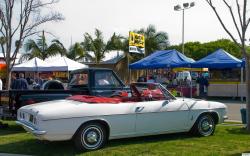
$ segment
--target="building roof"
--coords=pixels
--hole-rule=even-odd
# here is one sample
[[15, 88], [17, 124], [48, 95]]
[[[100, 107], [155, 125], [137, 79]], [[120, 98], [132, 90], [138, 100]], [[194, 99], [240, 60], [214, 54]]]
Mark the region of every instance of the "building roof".
[[115, 64], [122, 60], [122, 59], [126, 57], [123, 55], [119, 55], [115, 57], [105, 61], [101, 62], [101, 64]]
[[[122, 51], [111, 51], [107, 52], [104, 59], [98, 64], [115, 64], [122, 60], [124, 58], [125, 58], [124, 52]], [[83, 62], [81, 63], [88, 64], [97, 64], [94, 62]]]

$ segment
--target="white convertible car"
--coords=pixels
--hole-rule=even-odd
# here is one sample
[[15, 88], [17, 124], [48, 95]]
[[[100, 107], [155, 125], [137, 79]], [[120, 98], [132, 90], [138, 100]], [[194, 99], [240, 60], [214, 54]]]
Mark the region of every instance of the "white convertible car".
[[100, 148], [105, 144], [107, 140], [114, 139], [141, 136], [181, 132], [191, 132], [201, 136], [208, 136], [214, 133], [216, 124], [222, 123], [226, 117], [226, 107], [223, 103], [183, 98], [176, 98], [170, 94], [166, 88], [159, 84], [149, 83], [135, 83], [130, 85], [131, 93], [122, 92], [114, 95], [110, 98], [81, 95], [76, 95], [64, 100], [59, 100], [39, 103], [22, 107], [18, 110], [18, 119], [17, 124], [21, 125], [28, 131], [39, 139], [52, 141], [67, 140], [73, 140], [77, 148], [81, 150], [94, 150]]

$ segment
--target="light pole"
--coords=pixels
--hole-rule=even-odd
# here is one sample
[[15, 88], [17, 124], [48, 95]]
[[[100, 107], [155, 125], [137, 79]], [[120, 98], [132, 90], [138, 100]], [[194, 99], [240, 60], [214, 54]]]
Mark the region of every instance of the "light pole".
[[182, 13], [182, 52], [184, 55], [184, 14], [185, 10], [195, 6], [195, 2], [190, 2], [192, 3], [183, 3], [181, 7], [181, 5], [178, 5], [174, 6], [174, 10], [177, 11], [182, 11], [183, 15]]

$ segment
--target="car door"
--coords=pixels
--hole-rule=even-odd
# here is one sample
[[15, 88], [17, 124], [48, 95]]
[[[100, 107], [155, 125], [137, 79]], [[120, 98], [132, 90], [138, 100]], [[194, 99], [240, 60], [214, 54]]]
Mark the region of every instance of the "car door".
[[184, 101], [175, 99], [176, 98], [171, 98], [169, 99], [152, 101], [148, 101], [138, 102], [136, 105], [135, 111], [136, 115], [136, 134], [153, 133], [167, 132], [174, 131], [179, 131], [177, 132], [183, 131], [187, 128], [187, 124], [189, 112], [189, 110], [187, 106]]
[[159, 132], [176, 131], [180, 131], [185, 130], [189, 127], [187, 127], [187, 123], [189, 112], [188, 108], [186, 104], [180, 100], [175, 100], [169, 101], [165, 100], [167, 101], [155, 101], [141, 102], [137, 103], [135, 110], [136, 116], [136, 133], [154, 133]]

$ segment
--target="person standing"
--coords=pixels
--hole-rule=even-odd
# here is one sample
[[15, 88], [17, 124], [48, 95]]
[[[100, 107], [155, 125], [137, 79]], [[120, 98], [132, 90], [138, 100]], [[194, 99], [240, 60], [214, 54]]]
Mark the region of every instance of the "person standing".
[[207, 79], [201, 74], [200, 75], [198, 79], [197, 78], [197, 82], [199, 85], [199, 95], [201, 98], [205, 98], [207, 95], [207, 89], [209, 85], [209, 83]]
[[36, 87], [34, 88], [39, 89], [41, 88], [43, 84], [43, 80], [40, 78], [38, 73], [35, 74], [34, 82]]
[[28, 90], [28, 86], [29, 86], [27, 81], [24, 77], [24, 74], [22, 73], [16, 75], [16, 80], [13, 81], [13, 87], [12, 89], [16, 90], [13, 95], [15, 100], [14, 109], [15, 115], [17, 111], [21, 106], [21, 104], [19, 98], [20, 100], [20, 97], [21, 93], [20, 95], [19, 90]]
[[15, 89], [22, 90], [27, 90], [28, 88], [28, 83], [26, 79], [24, 78], [24, 74], [22, 73], [20, 73], [18, 77], [17, 75], [17, 85]]
[[12, 89], [16, 89], [17, 80], [16, 77], [17, 74], [16, 73], [12, 73], [11, 76], [11, 84], [10, 88]]

